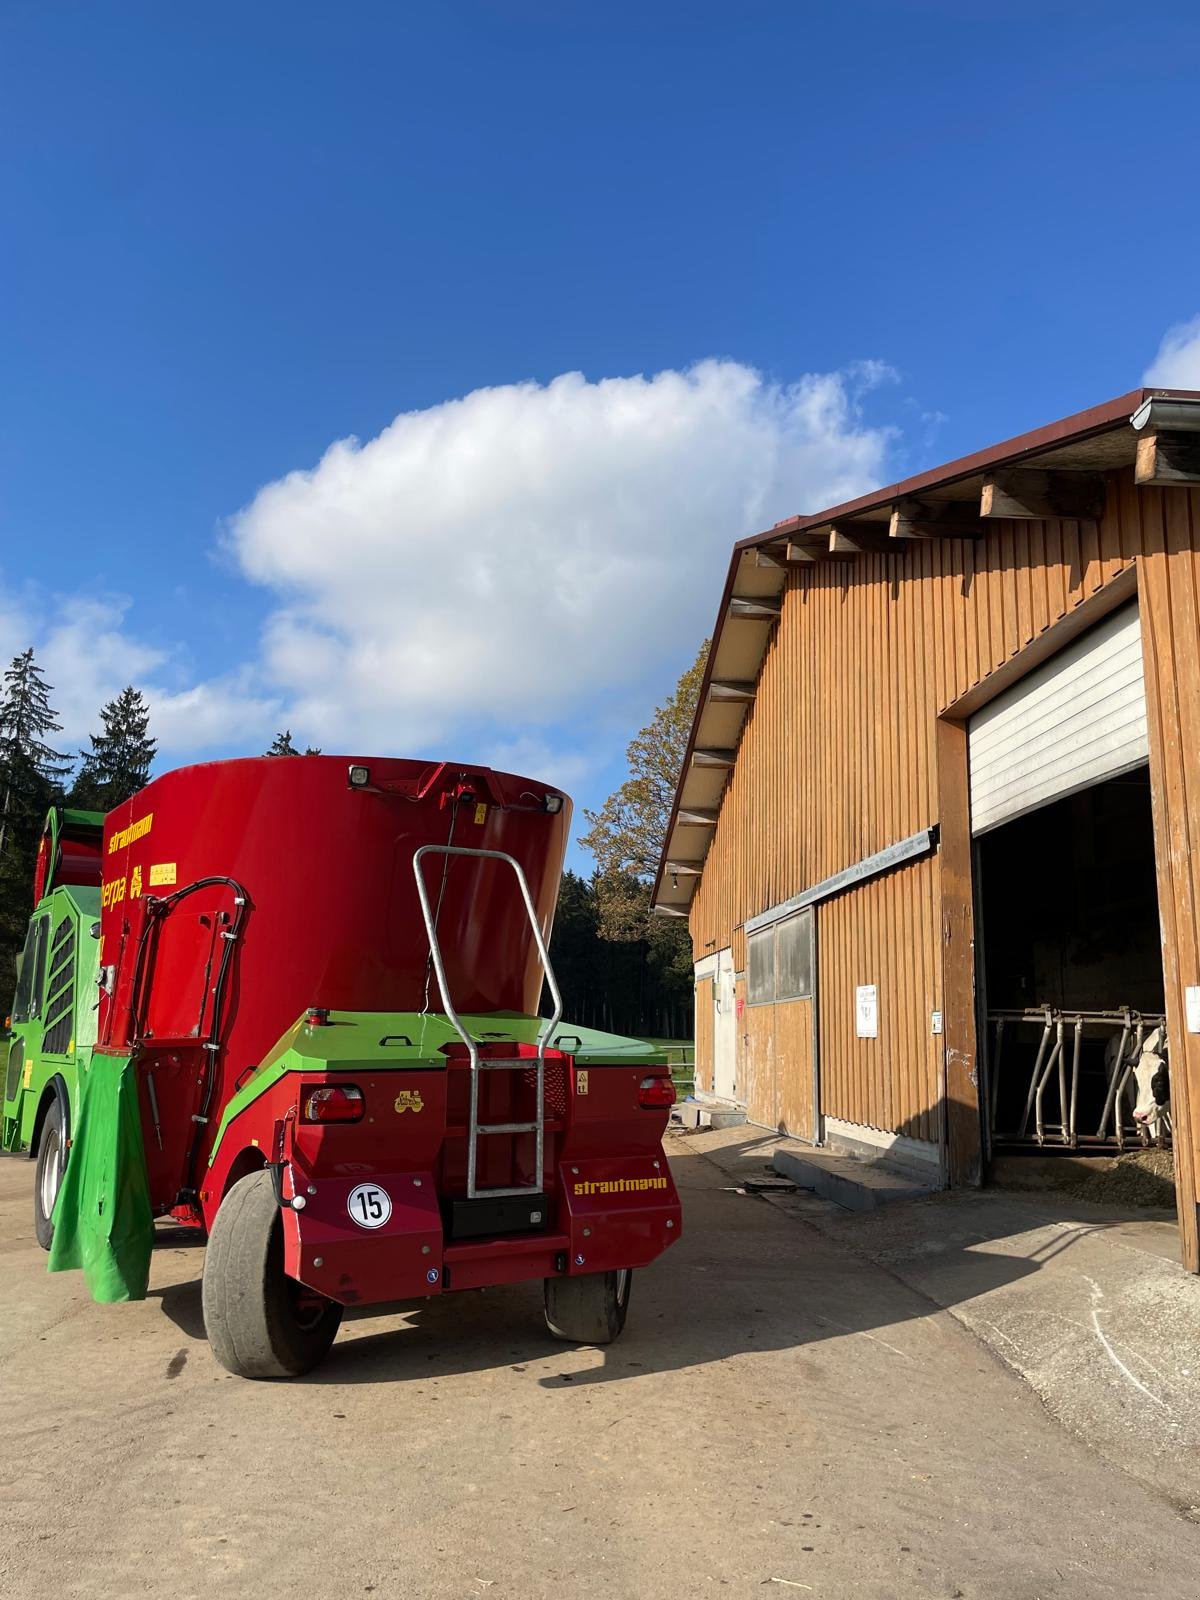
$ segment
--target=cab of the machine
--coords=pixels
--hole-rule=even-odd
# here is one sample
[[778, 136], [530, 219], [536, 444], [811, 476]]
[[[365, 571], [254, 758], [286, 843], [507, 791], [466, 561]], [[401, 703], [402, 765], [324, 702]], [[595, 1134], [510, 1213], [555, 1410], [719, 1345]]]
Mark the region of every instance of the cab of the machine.
[[100, 903], [102, 813], [55, 807], [49, 811], [40, 841], [34, 880], [34, 907], [18, 962], [10, 1011], [4, 1080], [3, 1145], [10, 1150], [28, 1148], [34, 1155], [51, 1105], [59, 1106], [63, 1143], [68, 1139], [77, 1079], [76, 1062], [95, 1042], [95, 1005]]

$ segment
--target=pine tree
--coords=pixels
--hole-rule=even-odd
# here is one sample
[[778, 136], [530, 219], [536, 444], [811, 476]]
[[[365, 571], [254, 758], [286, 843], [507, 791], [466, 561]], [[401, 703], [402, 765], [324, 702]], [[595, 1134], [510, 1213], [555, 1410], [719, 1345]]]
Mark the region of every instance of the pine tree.
[[298, 755], [302, 753], [306, 755], [321, 755], [320, 748], [308, 747], [302, 752], [295, 746], [290, 729], [286, 729], [281, 733], [277, 733], [270, 747], [264, 754], [268, 756], [289, 756]]
[[17, 655], [4, 673], [0, 695], [0, 986], [6, 991], [11, 983], [15, 954], [20, 950], [31, 907], [30, 898], [37, 842], [48, 806], [61, 797], [63, 779], [70, 760], [47, 744], [46, 736], [62, 730], [48, 699], [52, 688], [46, 683], [31, 648]]
[[157, 750], [156, 741], [148, 736], [149, 709], [141, 692], [129, 686], [101, 709], [102, 733], [90, 735], [91, 751], [81, 753], [82, 763], [69, 796], [69, 804], [80, 808], [109, 812], [146, 785]]

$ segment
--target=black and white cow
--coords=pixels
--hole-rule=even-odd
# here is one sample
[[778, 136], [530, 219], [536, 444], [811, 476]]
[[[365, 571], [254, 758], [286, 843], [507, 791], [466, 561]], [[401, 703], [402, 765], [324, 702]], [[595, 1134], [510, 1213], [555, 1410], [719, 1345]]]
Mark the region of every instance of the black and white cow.
[[1141, 1051], [1135, 1062], [1130, 1082], [1133, 1101], [1133, 1119], [1147, 1137], [1161, 1143], [1171, 1127], [1169, 1075], [1167, 1061], [1167, 1042], [1165, 1028], [1155, 1028], [1144, 1040]]

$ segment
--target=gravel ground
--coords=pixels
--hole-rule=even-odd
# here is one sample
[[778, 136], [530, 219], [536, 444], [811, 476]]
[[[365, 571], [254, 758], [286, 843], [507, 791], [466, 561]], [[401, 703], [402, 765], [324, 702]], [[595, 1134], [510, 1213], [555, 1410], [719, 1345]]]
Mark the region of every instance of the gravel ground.
[[[325, 1367], [301, 1383], [251, 1384], [225, 1375], [210, 1358], [200, 1320], [200, 1249], [166, 1237], [156, 1252], [149, 1298], [138, 1305], [96, 1307], [75, 1275], [49, 1276], [30, 1229], [32, 1165], [0, 1158], [0, 1370], [4, 1399], [0, 1452], [0, 1592], [13, 1598], [286, 1595], [521, 1600], [803, 1594], [861, 1600], [1185, 1599], [1196, 1595], [1200, 1532], [1177, 1508], [1061, 1429], [1027, 1385], [931, 1298], [777, 1206], [736, 1194], [725, 1174], [694, 1147], [673, 1144], [673, 1165], [685, 1199], [685, 1238], [637, 1278], [626, 1336], [608, 1349], [563, 1347], [545, 1336], [536, 1286], [454, 1297], [348, 1321]], [[972, 1273], [998, 1285], [1027, 1267], [1001, 1257], [971, 1256]]]

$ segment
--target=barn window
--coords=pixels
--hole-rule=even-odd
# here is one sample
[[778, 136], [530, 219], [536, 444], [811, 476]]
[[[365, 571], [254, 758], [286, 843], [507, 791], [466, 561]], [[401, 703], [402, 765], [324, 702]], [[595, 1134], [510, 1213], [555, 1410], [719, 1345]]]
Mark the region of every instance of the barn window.
[[776, 925], [776, 998], [781, 1000], [811, 996], [812, 992], [812, 921], [811, 914], [802, 913]]
[[750, 1005], [812, 997], [812, 912], [802, 912], [787, 919], [750, 934], [747, 941], [748, 961], [748, 998]]
[[748, 936], [747, 944], [748, 958], [748, 999], [750, 1004], [769, 1003], [775, 999], [775, 931], [773, 926]]

